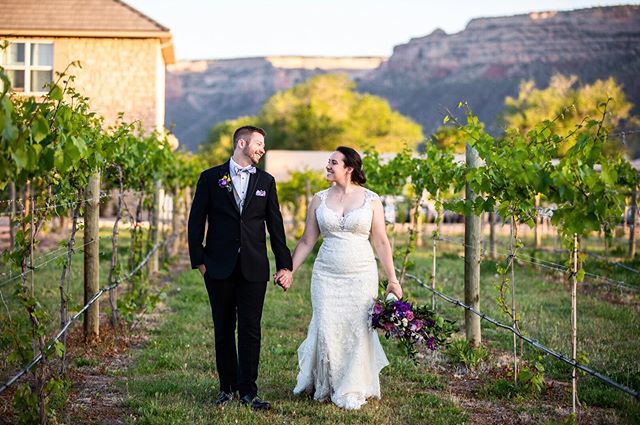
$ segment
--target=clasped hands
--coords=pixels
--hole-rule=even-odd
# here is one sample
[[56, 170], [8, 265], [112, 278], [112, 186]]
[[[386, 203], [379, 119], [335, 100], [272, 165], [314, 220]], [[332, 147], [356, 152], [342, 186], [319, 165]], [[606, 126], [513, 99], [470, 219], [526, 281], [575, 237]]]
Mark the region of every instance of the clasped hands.
[[274, 275], [274, 283], [282, 287], [284, 291], [287, 291], [293, 283], [293, 274], [290, 270], [286, 269], [280, 269]]
[[[286, 269], [281, 269], [276, 273], [274, 275], [274, 282], [283, 288], [284, 291], [288, 290], [291, 285], [292, 285], [293, 281], [293, 274], [290, 270]], [[206, 267], [203, 263], [197, 267], [202, 276], [204, 276], [206, 272]]]
[[[286, 269], [282, 269], [274, 274], [274, 282], [284, 289], [284, 291], [287, 291], [293, 283], [293, 274], [290, 270]], [[198, 268], [203, 277], [206, 272], [206, 266], [202, 263]]]

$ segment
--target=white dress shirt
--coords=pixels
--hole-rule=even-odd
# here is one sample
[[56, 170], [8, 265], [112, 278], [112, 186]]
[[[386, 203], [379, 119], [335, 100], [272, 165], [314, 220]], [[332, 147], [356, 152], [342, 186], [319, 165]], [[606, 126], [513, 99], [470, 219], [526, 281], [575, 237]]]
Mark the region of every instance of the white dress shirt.
[[234, 197], [240, 211], [241, 213], [243, 208], [244, 202], [246, 198], [246, 194], [250, 177], [250, 174], [245, 172], [237, 173], [237, 168], [244, 168], [239, 165], [231, 158], [230, 161], [230, 176], [232, 181], [232, 185]]

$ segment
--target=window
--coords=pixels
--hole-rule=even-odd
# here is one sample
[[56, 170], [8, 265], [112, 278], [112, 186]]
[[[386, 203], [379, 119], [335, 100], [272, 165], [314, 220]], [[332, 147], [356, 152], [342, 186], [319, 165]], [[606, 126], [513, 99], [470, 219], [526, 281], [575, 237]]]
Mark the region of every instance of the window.
[[25, 41], [27, 42], [10, 42], [7, 48], [0, 53], [0, 64], [5, 68], [12, 84], [12, 88], [15, 92], [34, 93], [41, 93], [45, 91], [44, 85], [53, 80], [53, 43], [38, 43]]

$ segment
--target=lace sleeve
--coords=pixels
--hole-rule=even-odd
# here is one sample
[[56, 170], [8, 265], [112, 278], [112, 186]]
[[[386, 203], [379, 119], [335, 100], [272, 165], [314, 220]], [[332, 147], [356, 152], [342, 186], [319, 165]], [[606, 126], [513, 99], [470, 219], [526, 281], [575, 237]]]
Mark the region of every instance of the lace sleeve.
[[315, 194], [321, 201], [325, 201], [328, 194], [329, 189], [325, 189], [325, 190], [320, 191]]
[[370, 202], [373, 200], [381, 200], [380, 196], [376, 193], [368, 189], [365, 189], [365, 197], [368, 202]]

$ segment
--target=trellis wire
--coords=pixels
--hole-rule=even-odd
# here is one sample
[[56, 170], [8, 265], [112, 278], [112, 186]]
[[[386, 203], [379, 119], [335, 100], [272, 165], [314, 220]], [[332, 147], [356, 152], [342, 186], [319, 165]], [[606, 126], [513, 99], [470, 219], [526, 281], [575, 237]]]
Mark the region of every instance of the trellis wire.
[[[1, 282], [0, 283], [0, 288], [4, 287], [4, 286], [18, 278], [25, 276], [32, 271], [36, 271], [40, 269], [47, 264], [48, 264], [55, 260], [67, 255], [67, 251], [50, 258], [35, 266], [31, 269], [22, 273], [17, 274]], [[73, 249], [83, 248], [88, 245], [97, 241], [98, 240], [92, 240], [79, 246]], [[64, 247], [65, 251], [68, 248]]]
[[635, 399], [640, 401], [640, 392], [614, 381], [610, 378], [576, 361], [541, 344], [535, 340], [522, 334], [511, 326], [502, 323], [476, 310], [472, 307], [467, 305], [459, 300], [448, 296], [432, 288], [424, 283], [421, 279], [414, 275], [407, 273], [406, 276], [414, 280], [422, 287], [433, 292], [439, 297], [452, 304], [462, 307], [483, 319], [499, 327], [510, 331], [518, 337], [538, 349], [558, 359], [595, 377], [605, 383], [634, 397]]
[[[143, 267], [149, 260], [155, 251], [168, 242], [164, 242], [155, 244], [142, 261], [132, 270], [125, 276], [118, 279], [114, 282], [98, 291], [82, 308], [82, 309], [69, 319], [65, 325], [50, 342], [44, 351], [50, 351], [53, 346], [67, 331], [71, 324], [77, 320], [87, 309], [105, 293], [117, 287], [120, 283], [129, 279]], [[8, 388], [25, 374], [38, 363], [43, 359], [42, 351], [37, 355], [36, 355], [30, 363], [22, 369], [12, 378], [0, 387], [0, 394]]]
[[608, 133], [608, 136], [616, 136], [618, 135], [623, 136], [629, 134], [635, 134], [640, 133], [640, 129], [635, 129], [631, 130], [625, 130], [617, 132]]
[[[7, 200], [0, 200], [0, 204], [5, 204], [9, 205], [13, 204], [20, 205], [26, 200], [22, 198], [17, 198], [14, 200], [9, 199]], [[127, 190], [123, 195], [123, 196], [136, 194], [143, 192], [139, 190]], [[54, 193], [51, 197], [52, 201], [53, 200], [57, 199], [62, 195]], [[100, 195], [103, 196], [106, 194], [106, 191], [101, 191], [104, 192]], [[121, 195], [117, 194], [113, 196], [119, 196]]]
[[[71, 207], [84, 202], [93, 201], [97, 199], [99, 201], [105, 198], [110, 196], [106, 193], [102, 193], [99, 197], [95, 198], [91, 198], [76, 200], [72, 200], [64, 202], [57, 204], [46, 205], [46, 206], [30, 209], [30, 211], [44, 211], [58, 208], [59, 207], [66, 207], [70, 208]], [[0, 216], [16, 216], [19, 214], [15, 214], [4, 212], [0, 214]]]
[[[615, 265], [625, 269], [635, 274], [640, 274], [640, 270], [635, 269], [622, 263], [618, 262], [613, 262], [611, 263]], [[590, 256], [601, 259], [607, 260], [609, 258], [608, 257], [598, 254], [590, 252], [586, 252], [587, 255]]]
[[[48, 205], [32, 209], [31, 211], [44, 211], [61, 207], [67, 207], [69, 208], [83, 202], [92, 201], [97, 198], [88, 198], [86, 199], [80, 199], [72, 200], [55, 204]], [[98, 198], [99, 201], [105, 198], [117, 199], [118, 198], [128, 196], [132, 196], [143, 192], [141, 191], [128, 191], [122, 194], [117, 194], [111, 195], [103, 191]], [[13, 215], [17, 217], [18, 213], [13, 214], [10, 212], [3, 211], [5, 212], [0, 212], [0, 217], [8, 217]], [[56, 199], [58, 197], [54, 195], [52, 199]], [[16, 202], [17, 205], [22, 203]], [[10, 201], [6, 201], [10, 203]]]
[[[530, 256], [521, 254], [517, 254], [515, 258], [522, 261], [545, 268], [552, 269], [558, 271], [565, 272], [569, 271], [568, 267], [562, 264], [556, 263], [546, 260], [540, 259]], [[585, 272], [585, 276], [590, 278], [602, 281], [604, 283], [631, 291], [640, 292], [640, 287], [630, 285], [623, 281], [618, 280], [588, 272]], [[464, 241], [460, 239], [440, 238], [437, 240], [459, 244], [465, 246]], [[508, 257], [508, 252], [498, 250], [497, 252]]]
[[[640, 274], [640, 270], [635, 269], [625, 264], [615, 261], [608, 261], [612, 258], [603, 255], [588, 251], [583, 251], [581, 252], [587, 255], [587, 256], [592, 257], [599, 259], [604, 260], [612, 264], [625, 269], [635, 274]], [[566, 252], [562, 250], [556, 249], [544, 249], [529, 247], [524, 247], [524, 249], [540, 251], [549, 253]], [[536, 259], [539, 261], [545, 261], [549, 262], [553, 264], [558, 264], [551, 262], [548, 260]], [[529, 258], [535, 258], [534, 256]], [[610, 277], [605, 279], [611, 279]], [[617, 281], [613, 280], [615, 282], [621, 282]]]

